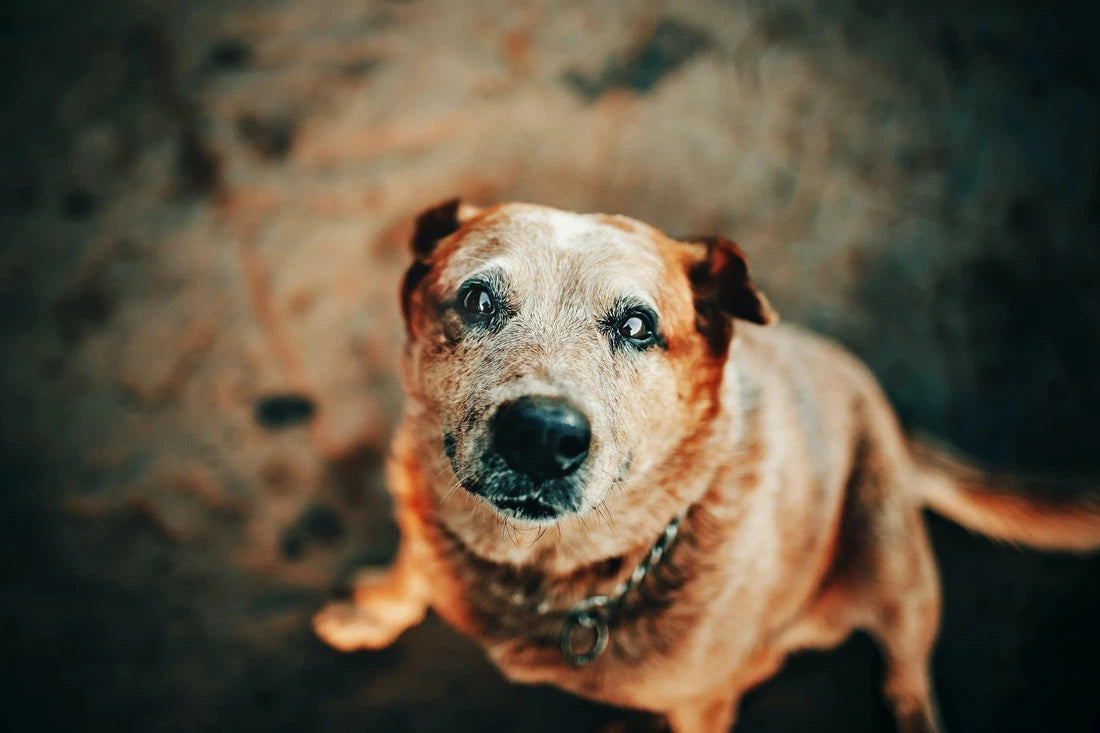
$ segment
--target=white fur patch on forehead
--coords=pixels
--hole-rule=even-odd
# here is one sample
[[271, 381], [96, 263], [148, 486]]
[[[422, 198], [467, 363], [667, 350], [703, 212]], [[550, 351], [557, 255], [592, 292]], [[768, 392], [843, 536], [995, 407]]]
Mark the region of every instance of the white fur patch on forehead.
[[566, 251], [579, 250], [588, 250], [594, 245], [616, 246], [624, 236], [622, 232], [598, 223], [589, 216], [553, 210], [548, 212], [537, 212], [532, 215], [544, 217], [550, 223], [554, 233], [551, 243], [555, 248]]
[[649, 228], [639, 224], [637, 233], [607, 224], [606, 217], [568, 212], [530, 204], [510, 204], [501, 207], [480, 221], [464, 237], [461, 245], [444, 267], [443, 280], [456, 286], [471, 273], [490, 270], [514, 273], [545, 282], [565, 273], [598, 275], [609, 288], [614, 285], [638, 295], [654, 292], [661, 280], [663, 264], [654, 241], [644, 234]]

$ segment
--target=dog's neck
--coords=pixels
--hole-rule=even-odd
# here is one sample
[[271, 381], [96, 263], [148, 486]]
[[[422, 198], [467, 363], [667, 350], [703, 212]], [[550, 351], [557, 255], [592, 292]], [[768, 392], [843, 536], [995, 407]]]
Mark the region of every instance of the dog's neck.
[[[652, 618], [674, 604], [683, 587], [694, 577], [686, 569], [700, 567], [693, 556], [705, 551], [695, 537], [697, 525], [707, 522], [693, 508], [682, 510], [669, 521], [659, 535], [621, 555], [590, 563], [561, 575], [554, 574], [535, 564], [519, 565], [494, 562], [481, 557], [437, 520], [430, 528], [450, 576], [459, 579], [460, 584], [476, 584], [477, 592], [460, 594], [468, 607], [465, 614], [473, 625], [470, 630], [503, 642], [522, 638], [554, 651], [559, 660], [580, 666], [603, 652], [602, 644], [596, 649], [596, 637], [587, 634], [603, 633], [616, 654], [624, 653], [618, 632], [621, 626]], [[577, 610], [590, 612], [593, 624], [577, 631]]]
[[[679, 534], [679, 528], [686, 515], [687, 509], [672, 519], [644, 557], [634, 568], [630, 575], [622, 581], [609, 593], [601, 593], [584, 598], [572, 607], [566, 616], [563, 626], [560, 644], [563, 657], [574, 666], [585, 666], [599, 656], [607, 645], [609, 634], [609, 624], [614, 622], [624, 605], [629, 602], [629, 595], [638, 589], [648, 576], [671, 551], [671, 546]], [[537, 609], [541, 614], [550, 612], [543, 605]], [[581, 647], [577, 646], [578, 634], [582, 637]], [[591, 638], [584, 639], [585, 634]]]
[[[606, 501], [610, 515], [573, 516], [550, 528], [529, 528], [513, 534], [487, 504], [465, 491], [432, 485], [431, 477], [446, 476], [450, 466], [424, 461], [433, 454], [413, 441], [418, 432], [407, 421], [395, 442], [396, 494], [417, 519], [418, 530], [440, 565], [440, 576], [451, 579], [442, 611], [449, 622], [488, 643], [508, 644], [521, 639], [546, 654], [545, 662], [569, 665], [563, 657], [561, 639], [567, 615], [583, 599], [612, 592], [635, 571], [675, 516], [685, 513], [675, 543], [620, 606], [610, 627], [607, 653], [620, 659], [639, 661], [648, 653], [639, 635], [628, 631], [639, 623], [652, 624], [672, 613], [679, 617], [696, 612], [678, 602], [699, 573], [708, 572], [722, 534], [715, 527], [729, 519], [714, 515], [708, 507], [720, 506], [726, 478], [708, 459], [717, 452], [709, 439], [698, 443], [698, 451], [678, 453], [661, 465], [662, 475], [638, 477], [638, 485], [627, 484]], [[647, 483], [671, 487], [667, 492], [646, 491]], [[616, 523], [615, 516], [621, 513], [642, 521]], [[696, 480], [690, 485], [682, 480], [689, 474]]]

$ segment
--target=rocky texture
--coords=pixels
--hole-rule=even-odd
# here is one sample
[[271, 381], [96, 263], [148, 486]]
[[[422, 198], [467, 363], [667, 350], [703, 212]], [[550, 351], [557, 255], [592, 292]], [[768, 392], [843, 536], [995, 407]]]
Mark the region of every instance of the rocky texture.
[[[395, 295], [412, 214], [455, 192], [480, 202], [515, 199], [634, 215], [674, 233], [719, 232], [740, 240], [782, 316], [838, 337], [871, 363], [908, 425], [937, 434], [987, 460], [1051, 472], [1100, 469], [1094, 443], [1100, 342], [1097, 64], [1084, 12], [1062, 3], [1028, 5], [859, 2], [483, 3], [198, 0], [184, 4], [43, 1], [2, 12], [4, 111], [0, 133], [0, 312], [3, 322], [0, 608], [7, 679], [0, 689], [0, 721], [13, 729], [199, 729], [556, 730], [638, 719], [545, 690], [508, 687], [469, 644], [432, 619], [383, 653], [340, 656], [310, 638], [308, 616], [363, 563], [385, 563], [396, 545], [380, 465], [401, 404], [396, 368], [402, 335]], [[1099, 723], [1100, 562], [999, 547], [931, 518], [946, 585], [946, 617], [935, 669], [947, 725], [956, 731], [1094, 730]], [[890, 730], [876, 687], [881, 665], [871, 644], [859, 638], [835, 653], [802, 655], [744, 702], [743, 717], [752, 730]]]

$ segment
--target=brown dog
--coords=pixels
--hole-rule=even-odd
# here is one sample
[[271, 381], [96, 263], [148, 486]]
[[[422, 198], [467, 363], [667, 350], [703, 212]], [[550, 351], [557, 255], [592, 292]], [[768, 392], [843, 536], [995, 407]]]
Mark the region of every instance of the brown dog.
[[919, 509], [927, 505], [976, 530], [1039, 547], [1085, 550], [1100, 546], [1098, 505], [1045, 506], [1019, 492], [993, 493], [991, 477], [933, 449], [907, 442], [871, 373], [838, 346], [788, 327], [767, 328], [775, 314], [748, 276], [745, 258], [735, 245], [718, 237], [680, 243], [634, 220], [513, 203], [481, 211], [450, 201], [421, 215], [412, 243], [415, 259], [401, 293], [408, 337], [405, 355], [406, 416], [394, 446], [390, 477], [404, 539], [394, 568], [362, 578], [351, 603], [332, 604], [314, 619], [318, 635], [339, 649], [379, 648], [422, 619], [428, 606], [480, 644], [512, 680], [555, 685], [594, 700], [663, 713], [675, 732], [728, 730], [744, 691], [773, 675], [794, 650], [835, 646], [857, 628], [869, 632], [882, 647], [886, 665], [885, 690], [903, 732], [940, 730], [928, 673], [939, 614], [938, 578]]

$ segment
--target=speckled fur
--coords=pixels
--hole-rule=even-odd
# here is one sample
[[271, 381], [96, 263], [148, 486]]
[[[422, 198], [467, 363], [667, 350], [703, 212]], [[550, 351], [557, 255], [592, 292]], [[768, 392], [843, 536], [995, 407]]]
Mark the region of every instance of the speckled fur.
[[[940, 615], [938, 579], [919, 509], [926, 503], [1007, 539], [1083, 550], [1100, 545], [1100, 517], [1095, 506], [1052, 507], [1015, 495], [981, 503], [989, 476], [945, 459], [917, 461], [869, 370], [836, 345], [789, 327], [768, 327], [775, 315], [750, 280], [741, 250], [717, 237], [680, 243], [641, 223], [620, 217], [578, 215], [531, 205], [511, 204], [483, 210], [449, 203], [425, 213], [413, 245], [417, 257], [402, 292], [409, 336], [405, 357], [406, 416], [394, 446], [390, 474], [404, 540], [394, 568], [364, 577], [352, 604], [333, 604], [314, 623], [319, 635], [341, 649], [384, 646], [423, 615], [428, 606], [481, 644], [504, 673], [517, 681], [552, 684], [601, 701], [664, 713], [675, 732], [729, 730], [742, 692], [774, 674], [793, 650], [834, 646], [856, 629], [865, 629], [880, 643], [886, 663], [885, 691], [904, 732], [939, 730], [929, 676], [929, 657]], [[497, 406], [524, 393], [562, 396], [582, 407], [592, 426], [592, 450], [574, 485], [580, 498], [576, 512], [548, 525], [504, 516], [462, 487], [494, 471], [486, 462], [487, 424]], [[564, 610], [590, 594], [606, 592], [630, 573], [671, 518], [688, 511], [670, 553], [613, 620], [608, 650], [585, 668], [569, 666], [557, 647]], [[512, 308], [507, 324], [489, 337], [471, 337], [455, 313], [456, 292], [468, 277], [495, 272]], [[598, 323], [623, 295], [643, 299], [659, 314], [663, 347], [629, 352], [612, 348]], [[453, 459], [443, 449], [445, 434], [453, 437]]]

